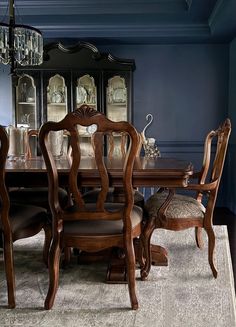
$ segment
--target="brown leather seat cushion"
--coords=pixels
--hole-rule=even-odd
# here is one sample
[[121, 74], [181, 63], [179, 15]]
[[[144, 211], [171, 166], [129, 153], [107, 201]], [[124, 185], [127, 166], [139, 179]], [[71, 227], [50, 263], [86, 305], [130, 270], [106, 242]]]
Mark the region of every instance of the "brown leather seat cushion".
[[13, 233], [19, 229], [22, 229], [34, 224], [36, 225], [41, 222], [42, 222], [42, 224], [47, 222], [48, 218], [47, 210], [44, 208], [36, 206], [29, 205], [13, 204], [12, 204], [10, 208], [10, 213], [9, 213], [12, 230]]
[[[92, 234], [97, 234], [95, 235], [104, 234], [113, 234], [117, 235], [122, 233], [123, 226], [123, 222], [121, 220], [111, 221], [105, 220], [93, 221], [82, 221], [64, 222], [64, 232], [71, 234], [81, 234], [79, 235], [87, 234], [85, 235]], [[133, 228], [141, 222], [143, 218], [143, 209], [138, 206], [134, 206], [131, 214], [132, 226]], [[114, 211], [123, 208], [124, 204], [111, 203], [107, 203], [105, 207], [108, 210]], [[90, 209], [95, 208], [95, 204], [88, 204], [86, 207]], [[69, 212], [76, 210], [76, 207], [69, 208]]]
[[[11, 204], [9, 213], [10, 221], [11, 226], [13, 235], [17, 232], [17, 239], [21, 238], [19, 234], [20, 231], [22, 231], [28, 227], [38, 226], [42, 225], [42, 226], [49, 221], [49, 219], [48, 214], [46, 209], [41, 207], [29, 205], [13, 204]], [[2, 247], [1, 230], [1, 220], [0, 223], [0, 247]], [[14, 242], [14, 238], [13, 236], [13, 240]]]

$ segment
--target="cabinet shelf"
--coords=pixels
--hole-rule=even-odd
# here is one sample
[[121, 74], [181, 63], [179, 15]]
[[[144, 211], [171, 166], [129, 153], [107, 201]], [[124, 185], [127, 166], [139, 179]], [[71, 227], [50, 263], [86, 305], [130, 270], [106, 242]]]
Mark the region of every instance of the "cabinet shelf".
[[96, 106], [96, 103], [87, 103], [89, 102], [84, 103], [80, 102], [82, 103], [76, 103], [77, 106], [81, 106], [85, 104], [89, 106]]
[[22, 101], [18, 102], [19, 105], [35, 105], [35, 102], [20, 102]]
[[109, 105], [114, 106], [127, 106], [127, 103], [125, 102], [112, 102], [110, 103], [109, 104]]
[[67, 103], [63, 103], [59, 102], [61, 103], [48, 103], [49, 106], [65, 106], [66, 104]]

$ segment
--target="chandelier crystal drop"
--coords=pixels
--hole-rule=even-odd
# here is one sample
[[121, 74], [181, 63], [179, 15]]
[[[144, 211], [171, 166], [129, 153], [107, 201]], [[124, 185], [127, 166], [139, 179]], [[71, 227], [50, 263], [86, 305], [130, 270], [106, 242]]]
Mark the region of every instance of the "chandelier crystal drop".
[[16, 63], [22, 66], [31, 66], [40, 65], [43, 61], [43, 40], [42, 33], [37, 29], [31, 26], [15, 24], [15, 11], [14, 0], [9, 0], [9, 24], [4, 23], [0, 23], [0, 63], [5, 64], [5, 65], [10, 64], [13, 73], [16, 67]]

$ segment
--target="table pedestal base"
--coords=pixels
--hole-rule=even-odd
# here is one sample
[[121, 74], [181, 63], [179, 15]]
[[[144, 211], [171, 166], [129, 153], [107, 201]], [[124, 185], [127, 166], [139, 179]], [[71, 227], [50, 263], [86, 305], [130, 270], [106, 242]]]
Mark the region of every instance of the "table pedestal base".
[[[110, 262], [109, 263], [107, 271], [106, 282], [111, 284], [118, 283], [127, 283], [127, 274], [125, 262], [125, 258], [123, 256], [122, 258], [118, 256], [116, 251], [113, 251]], [[156, 245], [151, 245], [152, 261], [152, 265], [157, 266], [168, 266], [168, 262], [167, 253], [166, 249], [160, 246]]]
[[157, 266], [168, 266], [168, 255], [166, 249], [160, 246], [151, 244], [151, 251], [152, 261], [152, 265]]
[[[106, 283], [127, 283], [127, 274], [124, 254], [122, 250], [116, 248], [114, 249], [109, 249], [95, 253], [87, 253], [82, 251], [78, 253], [78, 262], [81, 264], [85, 264], [89, 263], [102, 261], [104, 262], [108, 262], [108, 266], [106, 278]], [[157, 266], [168, 266], [168, 260], [167, 253], [166, 249], [160, 246], [151, 244], [152, 265]], [[137, 253], [138, 243], [138, 239], [134, 244], [135, 248], [135, 252]], [[137, 262], [137, 270], [139, 268]]]

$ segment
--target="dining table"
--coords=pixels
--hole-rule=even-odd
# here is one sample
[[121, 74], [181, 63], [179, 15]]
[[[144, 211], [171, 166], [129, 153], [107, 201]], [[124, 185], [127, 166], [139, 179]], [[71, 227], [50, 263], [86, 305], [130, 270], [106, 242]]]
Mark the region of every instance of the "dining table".
[[[173, 158], [160, 157], [156, 158], [136, 157], [133, 170], [133, 187], [166, 187], [168, 188], [183, 187], [187, 186], [189, 178], [193, 173], [193, 166], [191, 162], [184, 160]], [[38, 186], [47, 186], [47, 170], [43, 158], [39, 156], [26, 159], [17, 158], [7, 160], [5, 168], [7, 185], [10, 186], [31, 187]], [[86, 187], [93, 187], [100, 186], [100, 180], [94, 157], [81, 157], [80, 165], [78, 175], [80, 185]], [[106, 157], [104, 159], [108, 171], [110, 182], [110, 186], [119, 187], [123, 187], [123, 166], [122, 159], [118, 157], [114, 157], [110, 159]], [[65, 156], [55, 160], [59, 175], [59, 179], [62, 184], [65, 183], [65, 177], [66, 177], [70, 167], [70, 161], [69, 157]]]
[[[180, 187], [182, 188], [187, 186], [191, 175], [193, 174], [193, 165], [190, 161], [175, 158], [161, 157], [154, 158], [138, 157], [135, 160], [132, 179], [134, 188], [151, 188], [155, 187], [173, 189]], [[9, 187], [41, 187], [48, 186], [47, 171], [43, 157], [32, 157], [28, 159], [22, 158], [11, 159], [7, 160], [5, 168], [6, 185]], [[81, 187], [100, 187], [100, 179], [94, 158], [82, 156], [78, 173], [78, 181]], [[104, 161], [108, 170], [109, 180], [110, 186], [119, 188], [123, 186], [123, 169], [122, 158], [117, 157], [109, 158], [104, 156]], [[107, 275], [107, 282], [126, 282], [126, 276], [125, 265], [118, 260], [114, 260], [114, 265], [110, 264]], [[59, 183], [61, 187], [67, 187], [67, 178], [70, 165], [70, 159], [67, 155], [55, 160], [58, 171]], [[152, 260], [152, 264], [164, 266], [168, 265], [168, 257], [166, 249], [161, 246], [151, 244]]]

